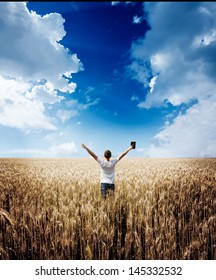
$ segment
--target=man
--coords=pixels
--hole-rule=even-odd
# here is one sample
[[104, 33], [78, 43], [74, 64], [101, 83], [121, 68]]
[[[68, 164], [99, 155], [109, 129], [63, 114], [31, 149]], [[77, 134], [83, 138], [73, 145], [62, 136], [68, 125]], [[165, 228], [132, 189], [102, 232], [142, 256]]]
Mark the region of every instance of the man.
[[101, 186], [101, 193], [104, 198], [106, 198], [107, 192], [110, 190], [114, 193], [115, 186], [114, 183], [115, 167], [116, 163], [126, 155], [133, 147], [132, 145], [124, 152], [118, 157], [113, 159], [111, 159], [112, 153], [111, 155], [111, 151], [107, 150], [104, 153], [104, 158], [103, 160], [98, 158], [98, 156], [93, 153], [90, 149], [83, 144], [82, 143], [82, 147], [99, 163], [101, 168], [100, 172], [101, 172], [100, 178]]

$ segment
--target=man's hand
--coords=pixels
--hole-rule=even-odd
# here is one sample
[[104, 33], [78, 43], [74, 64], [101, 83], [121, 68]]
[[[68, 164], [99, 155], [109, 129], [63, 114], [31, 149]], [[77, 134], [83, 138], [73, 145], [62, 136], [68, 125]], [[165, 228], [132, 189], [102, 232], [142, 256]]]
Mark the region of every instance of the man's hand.
[[84, 144], [80, 145], [82, 146], [82, 148], [86, 149], [87, 148]]

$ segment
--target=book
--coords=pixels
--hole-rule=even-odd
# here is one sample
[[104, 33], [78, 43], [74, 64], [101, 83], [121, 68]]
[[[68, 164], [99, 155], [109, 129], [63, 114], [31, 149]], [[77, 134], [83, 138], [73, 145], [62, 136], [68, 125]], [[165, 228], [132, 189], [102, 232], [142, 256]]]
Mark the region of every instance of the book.
[[136, 142], [135, 141], [131, 141], [131, 145], [133, 148], [134, 150], [136, 147]]

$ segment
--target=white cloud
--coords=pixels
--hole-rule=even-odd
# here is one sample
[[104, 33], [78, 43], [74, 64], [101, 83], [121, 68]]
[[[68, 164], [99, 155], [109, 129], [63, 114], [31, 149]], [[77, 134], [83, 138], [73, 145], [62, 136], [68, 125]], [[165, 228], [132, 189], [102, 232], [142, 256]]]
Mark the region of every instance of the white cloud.
[[154, 143], [149, 147], [145, 149], [144, 155], [151, 157], [216, 157], [216, 124], [215, 120], [216, 104], [216, 96], [212, 96], [212, 97], [201, 100], [199, 103], [194, 105], [187, 110], [186, 114], [180, 114], [174, 119], [174, 123], [169, 124], [154, 137]]
[[2, 156], [7, 155], [19, 156], [30, 157], [34, 156], [35, 157], [48, 157], [46, 158], [52, 157], [69, 157], [77, 153], [77, 147], [75, 143], [73, 142], [66, 142], [68, 143], [55, 144], [51, 146], [46, 149], [23, 148], [21, 149], [13, 149], [8, 151], [4, 151], [2, 154]]
[[67, 121], [68, 120], [72, 117], [77, 116], [79, 114], [77, 110], [58, 110], [57, 113], [57, 117], [63, 122]]
[[150, 81], [149, 85], [150, 89], [150, 92], [153, 92], [156, 82], [157, 78], [157, 76], [154, 76]]
[[63, 143], [58, 145], [54, 145], [49, 148], [48, 151], [50, 155], [56, 157], [60, 156], [63, 157], [67, 157], [72, 155], [77, 152], [77, 148], [74, 142], [70, 142], [68, 143]]
[[26, 130], [33, 129], [47, 129], [52, 130], [56, 129], [51, 120], [45, 113], [45, 108], [42, 102], [38, 102], [38, 101], [32, 98], [27, 97], [28, 94], [30, 94], [30, 84], [22, 81], [17, 81], [13, 79], [5, 79], [0, 76], [0, 124], [5, 126], [14, 127]]
[[34, 156], [39, 157], [46, 157], [47, 155], [47, 151], [39, 149], [37, 149], [29, 148], [31, 149], [25, 148], [21, 149], [12, 149], [8, 151], [1, 152], [1, 156], [6, 156], [4, 155], [8, 156], [12, 155], [14, 156], [18, 156], [20, 157], [21, 155], [27, 157], [29, 156], [30, 157]]
[[44, 103], [55, 104], [53, 103], [59, 102], [65, 98], [63, 97], [58, 95], [56, 90], [55, 90], [53, 86], [50, 82], [46, 82], [45, 84], [34, 85], [31, 90], [30, 92], [27, 92], [26, 97], [30, 98], [29, 99]]
[[50, 133], [46, 134], [43, 138], [43, 140], [50, 141], [48, 142], [52, 141], [60, 136], [64, 135], [63, 134], [63, 132], [59, 132], [61, 133]]
[[142, 17], [138, 17], [136, 14], [133, 18], [133, 19], [132, 23], [135, 24], [140, 24], [142, 22], [143, 18]]
[[[154, 142], [146, 151], [147, 156], [196, 156], [215, 155], [215, 126], [216, 112], [215, 108], [216, 98], [216, 80], [215, 76], [216, 68], [215, 56], [216, 50], [216, 20], [215, 16], [216, 8], [216, 3], [198, 2], [183, 2], [185, 3], [171, 2], [144, 2], [144, 9], [147, 14], [146, 18], [151, 28], [145, 35], [145, 37], [139, 39], [132, 44], [131, 51], [131, 62], [129, 70], [133, 79], [136, 79], [143, 84], [147, 93], [145, 99], [138, 104], [138, 107], [147, 109], [153, 107], [166, 106], [168, 101], [174, 106], [178, 106], [184, 103], [188, 104], [189, 108], [186, 112], [178, 116], [170, 123], [166, 122], [161, 132], [156, 135], [154, 139], [157, 143]], [[193, 99], [197, 101], [197, 105], [189, 105]]]
[[111, 4], [113, 6], [115, 6], [121, 3], [120, 1], [112, 1]]
[[139, 97], [135, 95], [132, 95], [131, 100], [132, 101], [138, 101], [139, 99]]
[[68, 49], [65, 48], [59, 43], [66, 33], [63, 26], [64, 20], [60, 14], [53, 13], [43, 16], [38, 15], [34, 12], [29, 12], [25, 2], [3, 2], [0, 4], [1, 10], [1, 15], [2, 27], [0, 31], [1, 41], [4, 42], [0, 47], [1, 53], [0, 62], [1, 66], [0, 73], [18, 78], [19, 77], [27, 81], [31, 80], [36, 81], [43, 79], [51, 82], [54, 86], [54, 88], [71, 91], [71, 87], [67, 80], [61, 75], [65, 74], [68, 76], [72, 73], [76, 73], [80, 68], [80, 64], [76, 54], [71, 55]]
[[86, 110], [92, 106], [97, 105], [100, 99], [98, 98], [92, 101], [91, 100], [89, 96], [87, 96], [88, 103], [82, 103], [75, 99], [69, 100], [71, 101], [66, 101], [66, 106], [71, 109], [69, 110], [58, 110], [57, 113], [57, 117], [63, 122], [64, 122], [75, 116], [79, 115], [81, 111], [85, 111]]
[[[165, 100], [174, 101], [173, 105], [178, 105], [182, 102], [188, 102], [192, 99], [197, 98], [202, 95], [204, 90], [211, 89], [215, 79], [211, 71], [216, 69], [216, 65], [214, 61], [214, 46], [213, 42], [207, 45], [203, 45], [194, 49], [194, 41], [198, 35], [204, 38], [209, 34], [209, 29], [213, 35], [213, 29], [216, 30], [216, 21], [213, 15], [204, 14], [199, 12], [198, 6], [209, 5], [201, 3], [161, 3], [145, 3], [145, 8], [148, 13], [148, 21], [151, 26], [151, 30], [147, 32], [146, 36], [142, 39], [137, 40], [132, 46], [131, 52], [132, 58], [132, 62], [130, 66], [134, 78], [141, 82], [147, 87], [152, 76], [158, 75], [157, 83], [158, 87], [154, 89], [154, 94], [147, 94], [145, 101], [146, 107], [154, 106], [159, 104], [163, 105]], [[200, 93], [199, 88], [204, 79], [205, 87]], [[176, 102], [176, 95], [180, 95], [178, 104]], [[197, 86], [197, 81], [200, 84]]]
[[216, 40], [216, 31], [214, 28], [209, 32], [202, 35], [199, 35], [195, 37], [193, 42], [192, 45], [192, 46], [197, 47], [202, 47], [202, 45], [207, 46], [213, 42], [215, 42]]
[[98, 104], [98, 103], [100, 99], [98, 98], [93, 101], [90, 101], [86, 103], [82, 103], [77, 100], [74, 99], [67, 102], [67, 106], [71, 108], [75, 108], [79, 111], [82, 111], [88, 109], [88, 108], [97, 104]]
[[[61, 92], [72, 93], [76, 89], [76, 84], [70, 81], [72, 74], [77, 72], [82, 69], [82, 65], [76, 55], [70, 53], [69, 49], [65, 48], [60, 42], [66, 33], [64, 29], [64, 20], [60, 14], [53, 13], [43, 16], [38, 15], [33, 11], [29, 11], [25, 2], [0, 2], [0, 42], [0, 76], [1, 80], [0, 97], [2, 101], [0, 105], [1, 116], [0, 121], [2, 125], [24, 129], [28, 128], [39, 129], [55, 129], [54, 123], [48, 118], [45, 103], [53, 104], [61, 101], [64, 97], [57, 95]], [[10, 90], [5, 93], [5, 89], [9, 86]], [[9, 100], [9, 102], [4, 101]]]
[[128, 5], [135, 5], [135, 3], [130, 1], [125, 1], [127, 2], [121, 1], [111, 1], [111, 5], [114, 6], [121, 4]]

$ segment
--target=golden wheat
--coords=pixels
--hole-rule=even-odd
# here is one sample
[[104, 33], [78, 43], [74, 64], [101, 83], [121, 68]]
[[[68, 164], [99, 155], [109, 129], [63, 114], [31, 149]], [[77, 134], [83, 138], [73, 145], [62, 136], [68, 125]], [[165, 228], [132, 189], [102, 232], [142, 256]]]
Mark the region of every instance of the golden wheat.
[[116, 186], [115, 195], [104, 200], [100, 195], [99, 167], [93, 159], [0, 159], [0, 259], [136, 259], [216, 259], [216, 159], [125, 159], [119, 162], [116, 168]]

